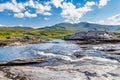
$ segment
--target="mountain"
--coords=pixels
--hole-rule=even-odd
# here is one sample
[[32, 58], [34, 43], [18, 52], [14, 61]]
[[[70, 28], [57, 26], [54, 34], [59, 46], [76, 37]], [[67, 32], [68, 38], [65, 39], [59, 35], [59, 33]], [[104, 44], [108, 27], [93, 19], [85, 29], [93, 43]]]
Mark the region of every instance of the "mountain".
[[120, 28], [120, 25], [104, 25], [91, 23], [85, 22], [81, 22], [76, 24], [66, 23], [62, 23], [51, 26], [42, 28], [40, 29], [49, 30], [71, 30], [77, 32], [83, 31], [96, 30], [102, 30], [106, 31], [113, 32]]

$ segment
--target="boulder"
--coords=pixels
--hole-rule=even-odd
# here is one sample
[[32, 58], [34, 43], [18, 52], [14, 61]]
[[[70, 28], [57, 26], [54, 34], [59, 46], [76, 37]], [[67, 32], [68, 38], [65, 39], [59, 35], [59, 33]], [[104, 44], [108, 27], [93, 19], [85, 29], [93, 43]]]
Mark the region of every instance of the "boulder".
[[114, 33], [107, 32], [105, 31], [89, 31], [87, 32], [79, 32], [75, 34], [71, 35], [68, 35], [63, 38], [66, 40], [87, 40], [91, 39], [94, 40], [102, 40], [100, 39], [105, 40], [107, 39], [108, 40], [117, 38], [116, 37]]

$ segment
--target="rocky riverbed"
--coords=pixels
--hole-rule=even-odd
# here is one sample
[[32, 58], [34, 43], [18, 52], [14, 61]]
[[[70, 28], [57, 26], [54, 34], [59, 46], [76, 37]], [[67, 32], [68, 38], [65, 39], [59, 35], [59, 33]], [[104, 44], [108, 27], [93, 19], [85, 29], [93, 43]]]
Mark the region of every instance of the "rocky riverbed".
[[13, 46], [20, 46], [28, 44], [33, 44], [42, 42], [42, 40], [38, 38], [31, 36], [23, 36], [21, 37], [17, 37], [5, 40], [0, 40], [0, 47]]
[[[42, 66], [40, 65], [45, 63], [44, 62], [36, 65], [36, 64], [33, 66], [34, 65], [20, 66], [2, 67], [1, 66], [0, 76], [0, 80], [119, 80], [120, 78], [120, 63], [114, 60], [105, 59], [101, 58], [91, 57], [85, 57], [83, 58], [77, 62], [71, 62], [68, 64], [64, 64], [52, 66], [48, 65], [46, 66]], [[53, 63], [54, 65], [54, 62]]]
[[[32, 62], [32, 64], [25, 64], [20, 66], [18, 65], [0, 66], [0, 80], [119, 80], [120, 78], [120, 57], [119, 53], [120, 49], [120, 44], [109, 44], [89, 45], [82, 45], [74, 44], [73, 42], [69, 42], [63, 41], [59, 40], [61, 41], [50, 41], [45, 43], [37, 44], [33, 44], [21, 46], [15, 46], [4, 48], [0, 48], [0, 57], [1, 55], [0, 62], [2, 63], [5, 61], [12, 63], [22, 63], [22, 61], [27, 63]], [[13, 55], [13, 52], [17, 52], [15, 53]], [[25, 60], [20, 60], [22, 59], [27, 59]], [[28, 59], [31, 58], [33, 59]], [[33, 63], [36, 62], [38, 63]], [[8, 55], [9, 53], [9, 57]]]

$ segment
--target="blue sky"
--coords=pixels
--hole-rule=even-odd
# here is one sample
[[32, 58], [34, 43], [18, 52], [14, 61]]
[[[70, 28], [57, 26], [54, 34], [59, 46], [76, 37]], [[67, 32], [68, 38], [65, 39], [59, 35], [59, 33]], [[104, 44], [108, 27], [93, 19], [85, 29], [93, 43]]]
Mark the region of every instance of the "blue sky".
[[112, 25], [120, 25], [120, 0], [0, 0], [0, 26], [4, 25], [5, 26], [21, 26], [34, 27], [38, 28], [39, 27], [50, 26], [58, 23], [67, 22], [72, 23], [87, 22], [103, 24]]

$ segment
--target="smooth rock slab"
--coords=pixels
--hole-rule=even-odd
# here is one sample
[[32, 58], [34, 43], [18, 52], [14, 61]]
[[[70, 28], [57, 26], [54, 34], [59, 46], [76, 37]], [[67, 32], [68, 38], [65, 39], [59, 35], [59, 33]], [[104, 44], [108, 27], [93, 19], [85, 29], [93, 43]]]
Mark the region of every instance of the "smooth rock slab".
[[10, 66], [23, 65], [30, 64], [39, 63], [43, 61], [45, 59], [39, 58], [34, 58], [30, 59], [19, 59], [7, 62], [0, 62], [0, 66]]
[[26, 80], [119, 80], [120, 78], [120, 63], [114, 60], [112, 60], [101, 58], [89, 58], [87, 57], [77, 62], [70, 64], [61, 65], [53, 66], [45, 66], [41, 67], [29, 66], [19, 66], [7, 67], [3, 69], [3, 72], [7, 74], [8, 72], [12, 74], [13, 74], [15, 75], [11, 78], [14, 78], [15, 80], [15, 76], [18, 76], [18, 75], [22, 77], [26, 77]]

